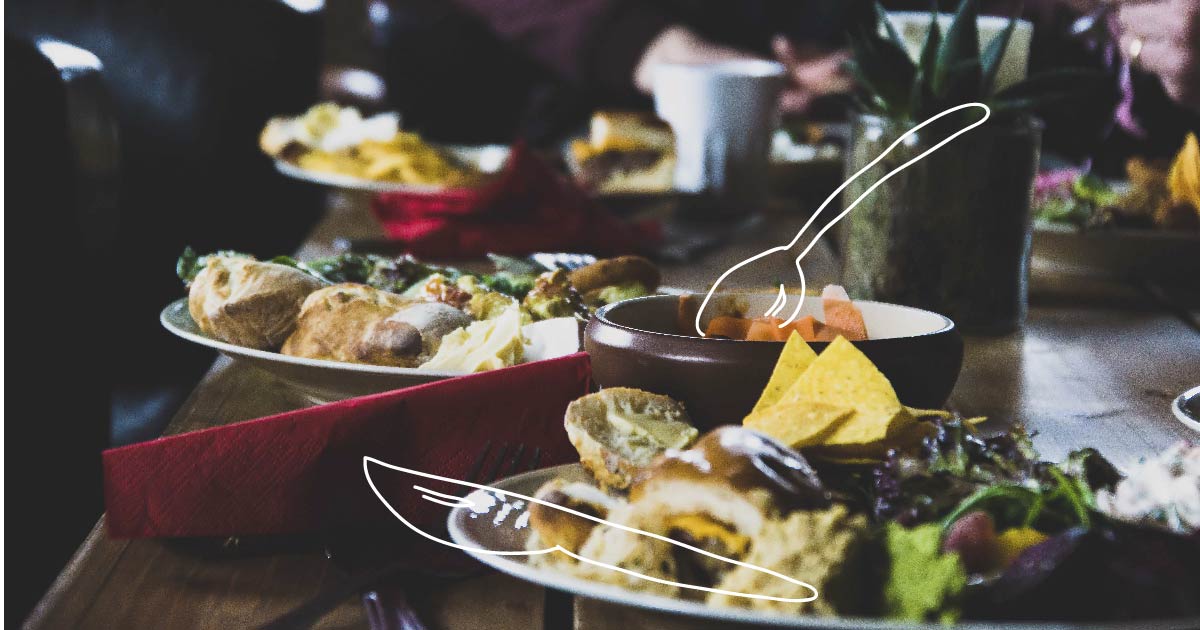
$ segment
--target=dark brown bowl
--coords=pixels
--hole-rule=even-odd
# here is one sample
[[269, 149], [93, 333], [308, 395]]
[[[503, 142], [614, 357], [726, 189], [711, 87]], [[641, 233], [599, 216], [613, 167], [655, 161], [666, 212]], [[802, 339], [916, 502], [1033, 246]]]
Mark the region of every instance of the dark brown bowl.
[[[600, 309], [587, 326], [584, 345], [591, 358], [595, 381], [602, 387], [627, 386], [667, 395], [684, 402], [694, 423], [702, 429], [741, 422], [760, 395], [783, 348], [784, 343], [702, 338], [680, 334], [676, 324], [678, 296], [658, 295], [623, 301]], [[871, 340], [854, 342], [891, 382], [902, 402], [913, 407], [940, 408], [951, 394], [961, 368], [963, 343], [953, 321], [941, 315], [915, 308], [876, 302], [854, 301], [863, 313]], [[776, 295], [744, 295], [752, 313], [766, 312]], [[806, 299], [802, 314], [822, 315], [821, 299]], [[827, 342], [811, 342], [818, 354]]]

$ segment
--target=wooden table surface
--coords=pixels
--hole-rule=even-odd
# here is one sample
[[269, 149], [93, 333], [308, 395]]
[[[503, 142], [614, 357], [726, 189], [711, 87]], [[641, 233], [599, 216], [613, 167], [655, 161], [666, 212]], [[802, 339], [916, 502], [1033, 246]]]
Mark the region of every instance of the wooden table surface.
[[[1200, 332], [1195, 328], [1197, 295], [1156, 287], [1034, 276], [1034, 299], [1023, 331], [999, 338], [968, 338], [963, 370], [949, 405], [964, 414], [989, 416], [994, 422], [1023, 421], [1036, 432], [1035, 442], [1045, 457], [1055, 459], [1080, 446], [1095, 446], [1122, 467], [1179, 439], [1197, 437], [1172, 418], [1168, 405], [1172, 397], [1200, 382]], [[202, 551], [179, 541], [107, 539], [102, 518], [24, 625], [29, 628], [207, 628], [223, 630], [262, 625], [333, 585], [342, 577], [317, 549], [288, 549], [247, 557]], [[546, 599], [544, 589], [493, 573], [421, 595], [418, 610], [430, 628], [542, 628], [545, 602], [554, 610], [564, 608], [580, 630], [699, 627], [693, 622], [587, 600]], [[302, 407], [309, 403], [270, 375], [220, 358], [169, 424], [168, 433], [179, 433]], [[760, 230], [714, 250], [697, 263], [663, 269], [665, 285], [704, 291], [714, 274], [733, 263], [789, 237], [800, 224], [796, 217], [777, 217]], [[338, 237], [367, 238], [379, 236], [359, 197], [334, 197], [328, 217], [316, 229], [298, 255], [304, 258], [330, 253]], [[322, 620], [318, 628], [361, 628], [366, 626], [362, 603], [351, 597]], [[817, 248], [805, 266], [813, 286], [835, 280], [836, 264], [828, 249]], [[182, 343], [164, 335], [163, 343]]]

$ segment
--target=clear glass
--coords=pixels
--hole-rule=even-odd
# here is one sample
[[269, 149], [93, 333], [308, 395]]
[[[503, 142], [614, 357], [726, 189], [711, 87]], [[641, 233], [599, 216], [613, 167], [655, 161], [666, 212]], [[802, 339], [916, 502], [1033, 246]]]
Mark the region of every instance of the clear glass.
[[[1031, 116], [984, 125], [965, 134], [886, 181], [845, 218], [841, 227], [842, 282], [853, 297], [910, 305], [942, 313], [967, 332], [1001, 334], [1015, 330], [1023, 323], [1027, 311], [1032, 193], [1040, 155], [1042, 124]], [[846, 164], [847, 176], [858, 171], [913, 125], [864, 114], [853, 121], [851, 145]], [[851, 202], [884, 175], [963, 126], [959, 120], [950, 128], [928, 127], [906, 144], [896, 148], [882, 163], [851, 184], [842, 194], [843, 204]]]

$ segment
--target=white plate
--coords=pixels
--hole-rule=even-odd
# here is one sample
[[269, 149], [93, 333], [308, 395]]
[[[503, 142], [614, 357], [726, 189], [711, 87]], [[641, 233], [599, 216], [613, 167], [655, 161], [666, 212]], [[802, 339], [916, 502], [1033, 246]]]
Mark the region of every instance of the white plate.
[[[811, 616], [787, 616], [723, 608], [711, 608], [700, 603], [641, 593], [582, 579], [527, 564], [524, 556], [504, 556], [466, 551], [480, 562], [520, 579], [580, 596], [675, 615], [706, 619], [719, 622], [792, 628], [841, 630], [860, 629], [889, 630], [960, 630], [1020, 629], [1039, 630], [1150, 629], [1169, 630], [1200, 627], [1200, 619], [1114, 623], [1024, 623], [966, 622], [954, 625], [935, 623], [916, 623], [853, 617], [826, 618]], [[448, 529], [453, 541], [462, 546], [483, 551], [519, 551], [524, 549], [528, 528], [516, 529], [509, 523], [522, 523], [516, 501], [506, 504], [500, 500], [495, 506], [509, 505], [505, 518], [492, 518], [465, 508], [452, 509], [448, 518]], [[571, 464], [522, 474], [491, 484], [495, 488], [532, 497], [543, 483], [555, 478], [564, 478], [570, 481], [590, 481], [590, 477], [579, 464]]]
[[[230, 357], [262, 369], [278, 377], [304, 393], [315, 402], [325, 402], [382, 392], [465, 375], [458, 372], [443, 372], [397, 367], [368, 365], [290, 356], [275, 352], [247, 348], [219, 341], [202, 333], [190, 315], [186, 298], [171, 303], [160, 313], [160, 322], [170, 332], [184, 339], [216, 350]], [[530, 327], [554, 326], [558, 320], [547, 320], [526, 326], [527, 336], [531, 336], [533, 343], [525, 349], [528, 360], [549, 359], [573, 353], [579, 350], [578, 339], [574, 345], [562, 342], [562, 334], [530, 335]]]
[[[378, 193], [399, 192], [433, 194], [445, 191], [448, 187], [442, 185], [420, 184], [407, 184], [369, 180], [346, 175], [307, 170], [287, 161], [275, 160], [275, 167], [280, 173], [299, 180], [338, 188]], [[501, 145], [463, 146], [450, 145], [441, 147], [445, 151], [454, 159], [485, 174], [496, 174], [507, 164], [510, 152], [509, 147]]]

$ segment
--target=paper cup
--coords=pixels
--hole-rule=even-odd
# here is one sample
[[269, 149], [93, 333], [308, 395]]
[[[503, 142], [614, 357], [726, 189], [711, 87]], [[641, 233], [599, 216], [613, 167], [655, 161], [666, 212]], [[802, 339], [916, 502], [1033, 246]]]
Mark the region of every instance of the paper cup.
[[773, 130], [779, 125], [778, 96], [784, 84], [785, 68], [779, 63], [762, 60], [736, 60], [707, 64], [662, 64], [655, 67], [653, 80], [656, 111], [675, 130], [677, 159], [674, 177], [676, 189], [681, 192], [713, 195], [727, 201], [748, 206], [765, 203], [768, 155]]

